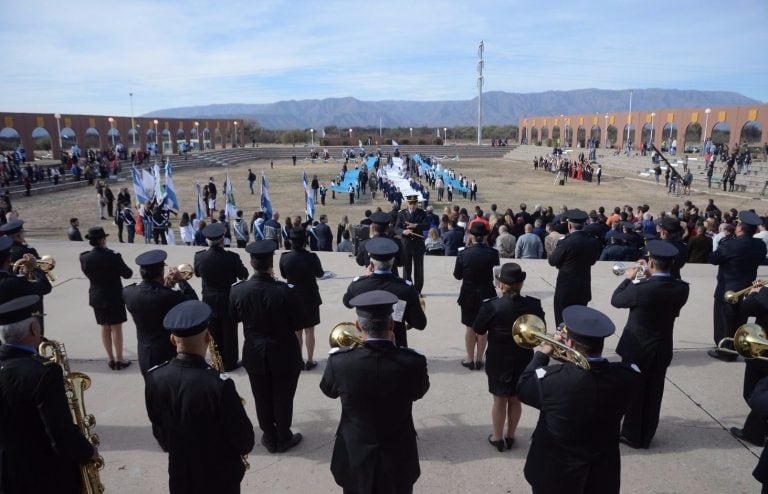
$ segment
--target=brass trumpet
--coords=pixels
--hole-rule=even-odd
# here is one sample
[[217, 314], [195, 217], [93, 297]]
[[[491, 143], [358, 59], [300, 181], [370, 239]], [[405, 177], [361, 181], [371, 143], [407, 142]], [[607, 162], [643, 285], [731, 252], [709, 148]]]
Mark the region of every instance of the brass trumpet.
[[561, 361], [573, 363], [589, 371], [590, 366], [586, 357], [580, 352], [556, 340], [552, 337], [546, 334], [546, 323], [538, 316], [531, 314], [524, 314], [516, 319], [512, 328], [513, 338], [516, 344], [523, 348], [531, 349], [545, 342], [553, 346], [554, 350], [552, 357]]
[[357, 329], [354, 323], [350, 322], [342, 322], [337, 324], [333, 327], [329, 336], [329, 344], [331, 348], [348, 347], [352, 347], [362, 345], [364, 340]]
[[181, 280], [187, 281], [191, 279], [194, 275], [194, 269], [192, 265], [185, 263], [178, 265], [175, 269], [173, 268], [167, 273], [164, 281], [164, 285], [169, 288], [173, 288], [178, 282], [177, 275]]
[[[768, 349], [768, 339], [764, 330], [761, 326], [753, 323], [748, 323], [739, 327], [736, 331], [733, 338], [728, 337], [721, 339], [718, 345], [718, 350], [725, 353], [737, 354], [750, 359], [768, 360], [768, 358], [761, 354]], [[733, 349], [727, 347], [727, 343], [732, 343]]]
[[640, 280], [645, 278], [645, 274], [647, 269], [647, 266], [643, 264], [637, 263], [629, 265], [628, 264], [619, 262], [612, 265], [612, 270], [613, 274], [617, 276], [621, 276], [625, 274], [629, 270], [634, 268], [638, 268], [639, 270], [635, 277], [635, 280]]
[[740, 297], [746, 294], [751, 290], [757, 286], [765, 286], [768, 282], [768, 281], [764, 280], [756, 280], [756, 284], [755, 282], [749, 286], [741, 290], [737, 291], [729, 290], [724, 293], [724, 301], [729, 304], [736, 304], [740, 302]]
[[14, 262], [12, 269], [14, 274], [19, 274], [23, 267], [27, 267], [27, 278], [31, 281], [35, 281], [36, 279], [33, 274], [33, 270], [31, 268], [33, 260], [36, 261], [37, 267], [41, 269], [45, 274], [49, 281], [54, 282], [56, 279], [52, 271], [53, 271], [56, 265], [55, 259], [49, 255], [42, 256], [39, 260], [27, 258], [26, 256]]

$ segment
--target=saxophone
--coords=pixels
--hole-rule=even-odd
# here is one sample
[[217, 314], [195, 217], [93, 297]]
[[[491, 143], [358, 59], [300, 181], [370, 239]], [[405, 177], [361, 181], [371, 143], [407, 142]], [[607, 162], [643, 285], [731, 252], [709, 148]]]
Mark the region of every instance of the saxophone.
[[[209, 351], [211, 366], [212, 367], [220, 372], [224, 373], [224, 367], [222, 358], [220, 353], [218, 347], [212, 338], [211, 338], [208, 349]], [[248, 461], [248, 454], [240, 456], [245, 470], [250, 470], [250, 464]], [[245, 400], [241, 397], [242, 404], [245, 404]]]
[[[64, 383], [67, 399], [74, 423], [91, 444], [97, 447], [100, 443], [98, 435], [91, 432], [96, 423], [93, 415], [86, 412], [84, 400], [84, 392], [91, 387], [91, 378], [84, 373], [71, 371], [65, 347], [63, 343], [47, 339], [40, 344], [38, 350], [41, 356], [51, 359], [63, 368], [64, 374]], [[104, 467], [104, 459], [100, 455], [98, 458], [80, 466], [80, 473], [83, 494], [102, 494], [106, 487], [101, 483], [99, 471]]]

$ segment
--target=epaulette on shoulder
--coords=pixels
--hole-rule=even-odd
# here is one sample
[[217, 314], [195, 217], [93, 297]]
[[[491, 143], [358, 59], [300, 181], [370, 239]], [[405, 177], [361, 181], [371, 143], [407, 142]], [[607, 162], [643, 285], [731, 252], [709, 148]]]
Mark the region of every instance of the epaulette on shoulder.
[[158, 364], [148, 370], [147, 373], [150, 373], [156, 370], [169, 364], [170, 362], [170, 360], [169, 360], [159, 364]]
[[220, 372], [220, 371], [213, 367], [210, 366], [205, 369], [214, 376], [217, 377], [223, 381], [231, 380], [231, 378], [228, 374], [224, 372]]
[[337, 355], [337, 354], [350, 352], [351, 351], [355, 349], [357, 347], [334, 347], [329, 350], [329, 356]]
[[411, 286], [413, 285], [413, 282], [409, 280], [405, 279], [402, 280], [408, 285]]
[[542, 367], [535, 370], [536, 375], [538, 379], [543, 379], [547, 376], [555, 374], [561, 371], [566, 365], [551, 365], [553, 366]]
[[496, 296], [488, 298], [487, 298], [482, 301], [484, 303], [486, 303], [494, 301], [498, 299], [498, 297]]
[[201, 249], [203, 250], [199, 250], [195, 252], [195, 255], [200, 254], [206, 252], [207, 252], [208, 249]]
[[621, 363], [620, 365], [622, 369], [640, 374], [641, 372], [640, 368], [635, 364], [634, 363], [628, 364], [630, 363]]
[[233, 287], [234, 287], [242, 283], [247, 280], [239, 280], [235, 282], [230, 286]]
[[371, 276], [369, 275], [361, 275], [354, 278], [353, 281], [354, 282], [369, 278]]

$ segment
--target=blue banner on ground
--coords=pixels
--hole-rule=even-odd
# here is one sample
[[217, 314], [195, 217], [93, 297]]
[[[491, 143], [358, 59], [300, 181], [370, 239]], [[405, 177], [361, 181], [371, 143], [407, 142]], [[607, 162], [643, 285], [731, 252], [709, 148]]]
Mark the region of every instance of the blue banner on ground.
[[[454, 190], [461, 193], [466, 192], [470, 192], [468, 188], [462, 186], [459, 180], [450, 178], [450, 175], [443, 169], [442, 165], [438, 163], [438, 169], [435, 170], [436, 178], [441, 175], [446, 186], [450, 184]], [[424, 170], [428, 170], [432, 168], [427, 162], [423, 160], [421, 156], [417, 154], [413, 157], [419, 164], [420, 168]]]

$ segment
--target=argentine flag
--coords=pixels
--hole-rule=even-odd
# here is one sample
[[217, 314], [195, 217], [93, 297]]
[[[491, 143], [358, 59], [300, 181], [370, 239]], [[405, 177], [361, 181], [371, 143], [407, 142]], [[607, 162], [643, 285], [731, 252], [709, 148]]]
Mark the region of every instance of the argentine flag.
[[180, 207], [175, 191], [172, 175], [172, 168], [169, 157], [165, 164], [165, 188], [166, 198], [168, 202], [167, 206], [172, 209], [179, 211]]
[[144, 182], [142, 179], [142, 171], [133, 166], [131, 171], [132, 175], [134, 191], [137, 201], [141, 204], [145, 204], [149, 199], [149, 195], [145, 187]]
[[307, 175], [305, 170], [303, 173], [302, 179], [306, 197], [306, 212], [308, 216], [313, 220], [315, 216], [315, 208], [313, 192], [310, 186]]
[[266, 176], [262, 173], [261, 188], [261, 208], [264, 213], [264, 220], [267, 221], [272, 218], [272, 205], [271, 200], [269, 194], [269, 183]]

